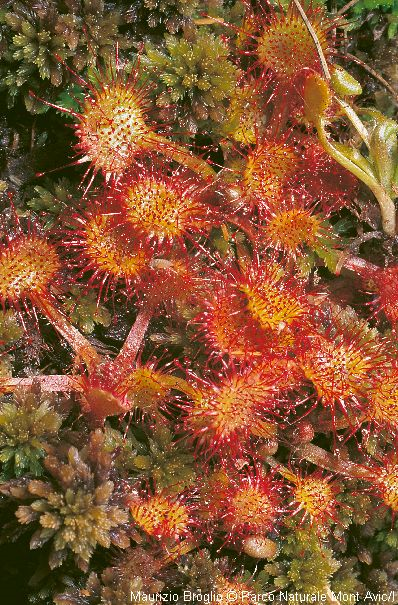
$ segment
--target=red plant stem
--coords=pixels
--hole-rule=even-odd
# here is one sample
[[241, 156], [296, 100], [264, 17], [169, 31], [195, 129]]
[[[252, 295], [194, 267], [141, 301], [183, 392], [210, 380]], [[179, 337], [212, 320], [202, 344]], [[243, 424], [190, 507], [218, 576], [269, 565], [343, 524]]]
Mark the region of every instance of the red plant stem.
[[344, 429], [353, 427], [353, 423], [358, 426], [363, 422], [366, 422], [369, 418], [366, 413], [360, 413], [358, 416], [351, 419], [343, 416], [342, 418], [331, 420], [325, 420], [321, 419], [316, 422], [315, 431], [318, 433], [332, 432], [336, 430]]
[[78, 381], [75, 376], [65, 375], [38, 375], [38, 376], [19, 378], [10, 378], [6, 377], [0, 379], [0, 392], [2, 393], [11, 392], [20, 387], [28, 388], [33, 386], [33, 384], [39, 383], [42, 391], [47, 392], [69, 392], [73, 390], [80, 390]]
[[153, 307], [149, 305], [140, 310], [135, 321], [118, 355], [113, 362], [116, 371], [121, 377], [124, 373], [128, 373], [130, 372], [135, 361], [143, 340], [146, 331], [153, 314]]
[[216, 176], [216, 173], [210, 165], [206, 161], [190, 152], [181, 145], [162, 136], [162, 135], [156, 133], [152, 133], [147, 137], [152, 145], [148, 145], [149, 150], [158, 149], [164, 155], [185, 166], [205, 179], [209, 179], [213, 180]]
[[[216, 176], [216, 173], [207, 161], [197, 156], [181, 145], [155, 132], [149, 132], [147, 136], [147, 140], [141, 142], [142, 150], [146, 150], [150, 152], [155, 150], [161, 153], [165, 156], [185, 166], [205, 179], [213, 180]], [[30, 96], [48, 106], [75, 117], [80, 121], [84, 119], [81, 114], [74, 112], [70, 109], [66, 109], [37, 96], [33, 91], [29, 91]], [[70, 72], [85, 86], [88, 85], [74, 71]], [[71, 164], [79, 164], [89, 160], [89, 157], [84, 157]], [[62, 59], [59, 58], [60, 62], [64, 64], [67, 69], [71, 71]]]
[[57, 309], [55, 305], [48, 296], [38, 296], [35, 295], [30, 297], [31, 301], [50, 322], [53, 326], [65, 339], [75, 352], [78, 357], [85, 363], [88, 368], [99, 363], [100, 357], [89, 341], [71, 324], [63, 313]]
[[339, 269], [344, 268], [343, 267], [352, 271], [363, 277], [370, 278], [381, 269], [377, 266], [362, 258], [350, 255], [348, 255], [342, 258], [341, 263], [339, 261]]
[[348, 477], [370, 481], [374, 480], [375, 475], [371, 471], [348, 460], [340, 459], [336, 456], [311, 443], [307, 443], [295, 448], [294, 453], [302, 459], [305, 459], [310, 462], [325, 469], [348, 476]]

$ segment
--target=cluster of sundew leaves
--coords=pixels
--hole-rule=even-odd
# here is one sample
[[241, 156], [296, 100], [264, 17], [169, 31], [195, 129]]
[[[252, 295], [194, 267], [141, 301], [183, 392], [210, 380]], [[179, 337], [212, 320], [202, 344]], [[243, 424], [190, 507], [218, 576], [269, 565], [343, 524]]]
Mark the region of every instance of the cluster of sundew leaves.
[[[354, 283], [352, 273], [343, 272], [346, 292], [334, 287], [351, 243], [369, 224], [361, 223], [355, 231], [359, 190], [357, 180], [325, 153], [303, 113], [302, 92], [309, 67], [322, 78], [321, 65], [310, 34], [293, 4], [286, 11], [260, 3], [247, 8], [238, 30], [204, 19], [178, 35], [152, 40], [144, 52], [159, 62], [151, 77], [178, 107], [197, 121], [199, 104], [219, 111], [206, 126], [215, 143], [223, 132], [221, 170], [216, 177], [197, 149], [183, 148], [173, 137], [174, 125], [157, 123], [158, 90], [142, 87], [142, 75], [127, 53], [91, 73], [87, 86], [79, 78], [77, 91], [61, 109], [72, 108], [78, 152], [95, 173], [97, 186], [78, 192], [80, 173], [67, 173], [72, 182], [47, 180], [23, 199], [18, 195], [15, 215], [6, 214], [0, 259], [2, 304], [18, 312], [4, 311], [4, 347], [19, 341], [22, 323], [40, 314], [40, 327], [47, 350], [56, 338], [42, 319], [43, 315], [68, 344], [69, 374], [64, 374], [65, 361], [41, 353], [40, 394], [36, 387], [5, 396], [1, 407], [0, 428], [4, 480], [0, 488], [23, 530], [30, 531], [31, 549], [46, 548], [51, 571], [47, 603], [123, 603], [132, 591], [181, 590], [185, 587], [227, 595], [228, 590], [288, 590], [304, 592], [387, 590], [394, 584], [394, 533], [389, 515], [375, 527], [369, 522], [377, 509], [398, 511], [398, 463], [394, 453], [397, 435], [396, 298], [394, 294], [395, 266], [383, 270], [380, 255], [392, 263], [385, 248], [376, 248], [378, 265], [370, 265], [372, 248], [362, 248], [363, 258], [349, 260], [363, 279], [362, 294], [345, 300]], [[331, 66], [332, 19], [319, 9], [306, 10]], [[11, 363], [2, 390], [9, 391], [30, 372]], [[60, 402], [45, 390], [71, 392], [71, 400]], [[334, 225], [347, 219], [351, 228], [343, 239]], [[57, 567], [73, 570], [65, 588]], [[372, 553], [357, 552], [358, 535]], [[87, 574], [79, 580], [73, 564]], [[389, 563], [388, 572], [380, 572], [382, 562]], [[284, 103], [292, 112], [283, 118]], [[75, 3], [64, 3], [75, 14]]]

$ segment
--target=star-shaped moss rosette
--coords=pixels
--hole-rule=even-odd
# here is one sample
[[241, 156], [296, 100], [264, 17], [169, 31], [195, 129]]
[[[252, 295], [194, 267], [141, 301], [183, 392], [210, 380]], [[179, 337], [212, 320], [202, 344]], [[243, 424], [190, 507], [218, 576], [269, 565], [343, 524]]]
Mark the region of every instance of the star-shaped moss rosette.
[[146, 54], [143, 58], [144, 62], [154, 70], [158, 78], [165, 86], [166, 90], [160, 93], [157, 100], [157, 105], [164, 106], [177, 103], [182, 109], [188, 105], [197, 121], [202, 121], [210, 119], [216, 122], [222, 121], [226, 115], [226, 105], [234, 92], [239, 76], [239, 70], [228, 58], [229, 51], [227, 45], [221, 38], [206, 30], [199, 30], [192, 41], [184, 39], [177, 40], [172, 36], [166, 35], [164, 49], [160, 50], [149, 44], [145, 47]]
[[3, 40], [6, 44], [6, 49], [3, 53], [3, 87], [7, 87], [9, 103], [13, 104], [18, 94], [22, 91], [27, 109], [33, 113], [41, 113], [48, 109], [29, 95], [29, 89], [40, 91], [57, 88], [69, 81], [69, 74], [60, 61], [70, 61], [71, 66], [80, 71], [100, 58], [110, 60], [116, 43], [121, 48], [131, 48], [131, 40], [120, 32], [123, 20], [120, 10], [110, 10], [102, 0], [92, 0], [78, 4], [74, 2], [62, 2], [58, 0], [52, 0], [46, 4], [23, 2], [14, 3], [0, 15], [3, 26]]
[[40, 383], [33, 384], [31, 389], [21, 389], [15, 391], [11, 400], [4, 398], [0, 405], [0, 460], [2, 464], [2, 479], [9, 479], [13, 477], [19, 477], [27, 473], [37, 477], [43, 474], [43, 460], [49, 445], [58, 441], [58, 433], [64, 417], [57, 411], [57, 396], [41, 392]]
[[29, 505], [20, 505], [16, 512], [17, 519], [22, 524], [36, 523], [40, 526], [31, 537], [30, 548], [38, 548], [51, 540], [49, 563], [51, 569], [61, 565], [68, 555], [72, 554], [78, 567], [86, 571], [91, 557], [97, 546], [108, 548], [113, 544], [125, 549], [130, 543], [126, 530], [129, 518], [127, 510], [115, 491], [115, 486], [109, 477], [111, 469], [112, 457], [103, 450], [103, 434], [99, 431], [92, 434], [86, 447], [80, 450], [72, 446], [67, 450], [65, 461], [56, 454], [45, 457], [44, 465], [52, 481], [31, 480], [26, 486], [26, 496], [34, 499]]

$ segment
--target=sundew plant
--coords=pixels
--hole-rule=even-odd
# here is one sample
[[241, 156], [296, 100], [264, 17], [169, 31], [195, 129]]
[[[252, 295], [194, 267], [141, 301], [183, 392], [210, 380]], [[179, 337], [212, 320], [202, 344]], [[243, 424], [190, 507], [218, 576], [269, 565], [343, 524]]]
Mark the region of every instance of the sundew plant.
[[0, 586], [8, 604], [103, 605], [156, 602], [254, 605], [259, 602], [364, 603], [375, 601], [398, 603], [398, 280], [396, 200], [398, 193], [398, 158], [396, 9], [391, 3], [249, 0], [121, 0], [5, 0], [0, 7], [0, 394]]

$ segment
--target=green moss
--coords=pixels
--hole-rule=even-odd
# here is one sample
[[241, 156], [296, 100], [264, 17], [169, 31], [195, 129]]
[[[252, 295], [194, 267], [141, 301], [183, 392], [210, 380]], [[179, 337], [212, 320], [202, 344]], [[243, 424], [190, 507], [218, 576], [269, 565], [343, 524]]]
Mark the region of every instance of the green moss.
[[147, 20], [149, 28], [153, 28], [164, 25], [168, 32], [173, 33], [177, 32], [182, 27], [192, 18], [201, 4], [200, 0], [144, 0], [144, 6], [150, 11]]
[[178, 492], [192, 484], [196, 476], [194, 469], [194, 458], [191, 452], [186, 450], [183, 442], [173, 443], [173, 434], [166, 426], [159, 426], [154, 430], [152, 438], [149, 439], [150, 449], [148, 459], [148, 470], [159, 490], [167, 489], [171, 493]]
[[45, 218], [46, 226], [51, 226], [62, 211], [72, 206], [80, 196], [71, 183], [67, 179], [63, 178], [56, 182], [46, 181], [45, 186], [39, 185], [35, 186], [34, 189], [36, 196], [28, 200], [26, 205], [32, 210], [41, 214], [45, 214]]
[[188, 17], [193, 15], [200, 4], [200, 0], [144, 0], [145, 7], [151, 10], [156, 10], [163, 13], [167, 14], [172, 12], [176, 12], [180, 14], [185, 17]]
[[380, 550], [388, 549], [392, 549], [397, 552], [398, 546], [398, 521], [393, 522], [389, 513], [384, 519], [384, 523], [382, 528], [374, 534], [374, 540], [377, 544]]
[[14, 360], [14, 355], [4, 353], [0, 355], [0, 377], [10, 377], [12, 376]]
[[369, 494], [363, 492], [363, 486], [358, 482], [351, 481], [345, 484], [345, 492], [338, 497], [343, 506], [339, 510], [338, 520], [344, 527], [348, 527], [351, 522], [359, 525], [364, 525], [371, 515], [375, 504]]
[[324, 591], [328, 584], [333, 573], [339, 568], [340, 564], [333, 556], [333, 551], [320, 544], [318, 536], [313, 531], [312, 536], [305, 530], [297, 530], [295, 534], [287, 538], [288, 545], [283, 550], [292, 557], [291, 562], [287, 571], [287, 577], [292, 584], [295, 590], [310, 593], [318, 591]]
[[339, 561], [341, 565], [333, 577], [331, 584], [331, 588], [335, 594], [340, 592], [347, 594], [353, 594], [357, 593], [362, 594], [365, 588], [362, 582], [358, 578], [360, 571], [358, 564], [358, 559], [355, 557], [351, 557], [347, 558], [344, 558]]
[[47, 542], [52, 541], [49, 559], [49, 564], [52, 569], [61, 565], [69, 553], [73, 553], [76, 565], [85, 572], [96, 546], [108, 548], [113, 544], [124, 549], [130, 544], [125, 529], [129, 514], [126, 509], [119, 501], [114, 491], [114, 484], [110, 479], [112, 456], [103, 449], [104, 438], [103, 433], [99, 430], [91, 434], [89, 444], [79, 451], [76, 447], [70, 447], [64, 455], [52, 455], [45, 458], [44, 465], [52, 480], [48, 481], [33, 480], [27, 483], [25, 497], [30, 497], [34, 500], [28, 505], [19, 506], [16, 512], [17, 519], [22, 524], [37, 523], [39, 527], [32, 537], [30, 543], [31, 549], [39, 548]]
[[112, 567], [108, 567], [99, 574], [93, 572], [89, 576], [84, 587], [77, 587], [72, 580], [68, 582], [69, 586], [65, 592], [54, 597], [54, 604], [59, 605], [84, 605], [124, 605], [132, 601], [131, 594], [135, 594], [134, 602], [141, 603], [148, 602], [145, 598], [139, 598], [139, 592], [145, 595], [161, 592], [165, 583], [156, 577], [162, 566], [162, 562], [149, 552], [140, 547], [136, 547], [127, 550], [113, 562]]
[[148, 26], [152, 28], [164, 26], [169, 33], [173, 34], [182, 29], [186, 31], [193, 27], [193, 20], [209, 14], [214, 17], [219, 17], [224, 13], [223, 0], [143, 0], [143, 4], [149, 12], [147, 20]]
[[144, 446], [137, 441], [129, 431], [124, 435], [119, 431], [106, 424], [104, 431], [104, 446], [105, 450], [114, 456], [114, 465], [122, 477], [127, 477], [137, 471], [137, 464], [135, 463], [138, 451], [144, 450]]
[[157, 100], [158, 105], [165, 106], [176, 103], [189, 105], [194, 117], [199, 120], [211, 119], [218, 122], [225, 118], [225, 106], [235, 89], [239, 75], [239, 69], [228, 59], [229, 51], [224, 39], [202, 29], [197, 31], [194, 40], [178, 39], [169, 35], [165, 35], [165, 45], [163, 49], [159, 49], [148, 43], [145, 48], [147, 54], [143, 58], [143, 62], [152, 68], [157, 73], [160, 80], [168, 88], [160, 94]]
[[84, 295], [79, 287], [74, 287], [70, 289], [71, 298], [65, 302], [65, 308], [72, 322], [79, 326], [82, 331], [87, 334], [92, 334], [96, 324], [109, 327], [112, 319], [111, 314], [105, 306], [99, 303], [98, 298], [95, 292], [91, 291]]
[[2, 310], [0, 313], [0, 348], [9, 345], [15, 342], [22, 337], [23, 333], [23, 329], [19, 322], [17, 317], [15, 313], [11, 310]]
[[304, 527], [295, 527], [294, 521], [287, 521], [286, 524], [289, 529], [289, 533], [282, 541], [280, 554], [275, 562], [265, 566], [263, 570], [273, 577], [274, 584], [277, 589], [287, 589], [307, 593], [325, 592], [330, 586], [330, 581], [333, 575], [340, 567], [340, 562], [334, 557], [332, 549], [322, 542], [316, 528]]
[[35, 386], [30, 390], [22, 389], [15, 392], [12, 401], [3, 401], [0, 407], [0, 460], [2, 464], [2, 471], [1, 475], [3, 478], [19, 477], [26, 473], [38, 476], [43, 473], [43, 461], [46, 451], [46, 446], [51, 442], [55, 441], [62, 422], [62, 417], [55, 409], [56, 397], [42, 394], [39, 386]]
[[123, 22], [121, 11], [107, 8], [102, 0], [84, 0], [80, 2], [73, 0], [49, 0], [45, 2], [32, 3], [26, 1], [12, 2], [10, 11], [0, 14], [3, 25], [2, 34], [4, 42], [2, 73], [2, 87], [7, 89], [9, 94], [9, 104], [13, 105], [13, 99], [22, 91], [27, 109], [33, 113], [41, 113], [47, 110], [46, 106], [30, 97], [29, 89], [44, 92], [43, 83], [48, 83], [54, 87], [59, 87], [70, 79], [70, 74], [61, 62], [70, 60], [71, 66], [79, 72], [99, 58], [109, 61], [114, 55], [115, 43], [119, 43], [120, 48], [129, 48], [131, 43], [128, 37], [120, 35], [119, 29]]

